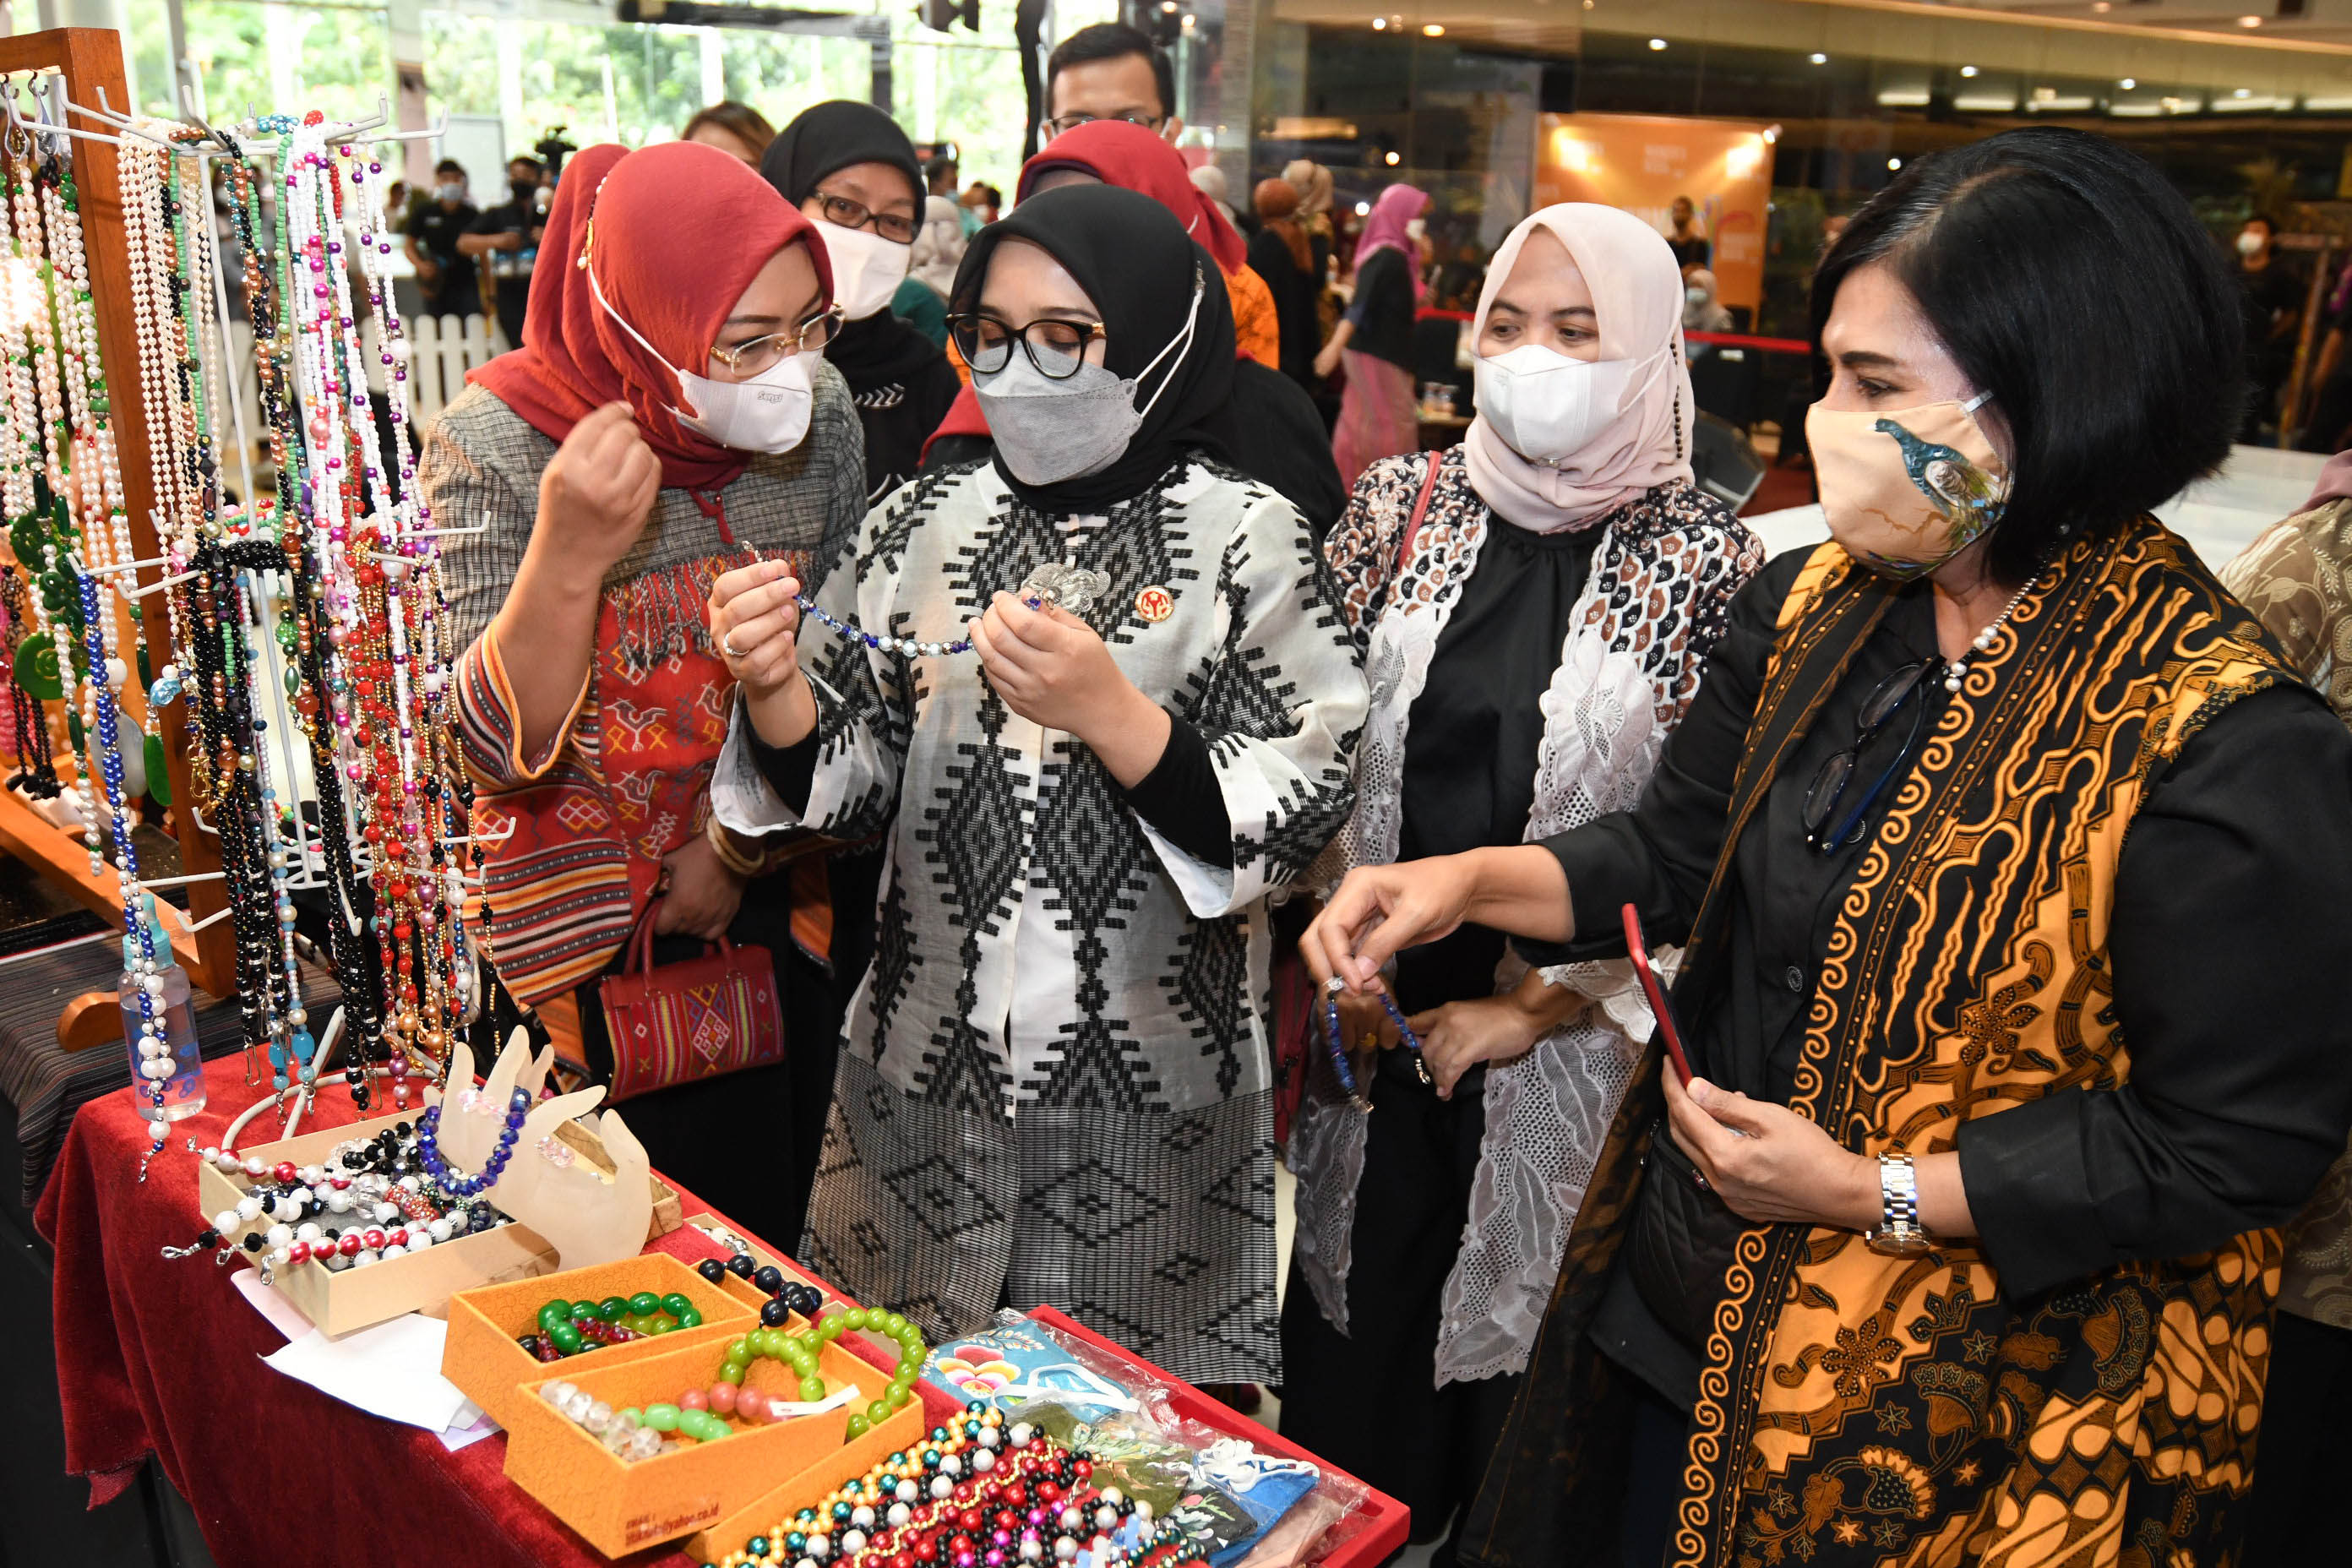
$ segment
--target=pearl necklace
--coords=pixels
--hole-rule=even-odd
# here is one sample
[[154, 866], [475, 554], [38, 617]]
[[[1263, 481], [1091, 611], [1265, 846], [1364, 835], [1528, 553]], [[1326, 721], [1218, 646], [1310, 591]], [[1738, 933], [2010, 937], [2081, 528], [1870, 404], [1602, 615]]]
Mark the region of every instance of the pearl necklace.
[[1968, 660], [1976, 654], [1986, 652], [2040, 574], [2038, 569], [2012, 595], [1992, 620], [1974, 636], [1969, 649], [1956, 658], [1946, 658], [1943, 684], [1948, 694], [1957, 695], [1960, 691], [1967, 671]]

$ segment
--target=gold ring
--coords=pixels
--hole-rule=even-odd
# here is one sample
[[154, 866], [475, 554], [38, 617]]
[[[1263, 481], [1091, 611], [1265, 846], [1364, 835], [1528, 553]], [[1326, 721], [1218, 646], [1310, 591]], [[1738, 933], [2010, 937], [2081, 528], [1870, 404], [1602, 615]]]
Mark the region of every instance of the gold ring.
[[1377, 1032], [1367, 1030], [1360, 1036], [1358, 1050], [1368, 1052], [1377, 1048], [1380, 1043]]

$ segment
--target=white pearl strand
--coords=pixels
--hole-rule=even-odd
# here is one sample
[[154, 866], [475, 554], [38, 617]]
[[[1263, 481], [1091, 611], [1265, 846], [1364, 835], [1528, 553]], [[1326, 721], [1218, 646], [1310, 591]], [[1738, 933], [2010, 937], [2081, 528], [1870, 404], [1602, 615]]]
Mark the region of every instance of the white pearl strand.
[[1992, 620], [1974, 636], [1969, 650], [1958, 658], [1945, 660], [1946, 671], [1943, 682], [1947, 693], [1956, 695], [1960, 691], [1967, 670], [1967, 661], [1975, 654], [1989, 650], [1994, 639], [2032, 586], [2032, 579], [2029, 578], [2016, 592]]

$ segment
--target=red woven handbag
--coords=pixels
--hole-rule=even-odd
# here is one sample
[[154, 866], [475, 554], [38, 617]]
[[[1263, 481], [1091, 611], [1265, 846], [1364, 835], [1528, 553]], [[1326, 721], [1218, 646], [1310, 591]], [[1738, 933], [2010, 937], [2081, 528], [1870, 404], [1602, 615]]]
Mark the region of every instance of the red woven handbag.
[[598, 994], [615, 1063], [607, 1103], [620, 1102], [652, 1091], [782, 1060], [784, 1050], [782, 1010], [772, 952], [763, 946], [737, 946], [722, 937], [700, 957], [655, 967], [651, 961], [654, 918], [663, 900], [654, 899], [632, 931], [623, 971], [603, 979]]

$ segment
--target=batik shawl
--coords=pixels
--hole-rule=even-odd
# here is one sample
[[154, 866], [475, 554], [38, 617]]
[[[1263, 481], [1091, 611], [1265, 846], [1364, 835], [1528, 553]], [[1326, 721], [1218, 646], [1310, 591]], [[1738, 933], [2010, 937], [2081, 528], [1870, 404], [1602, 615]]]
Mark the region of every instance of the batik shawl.
[[[1982, 1247], [1955, 1240], [1912, 1258], [1880, 1256], [1852, 1231], [1768, 1225], [1740, 1237], [1708, 1333], [1668, 1562], [1689, 1568], [1780, 1563], [2042, 1568], [2095, 1563], [2193, 1568], [2214, 1563], [2248, 1489], [2282, 1247], [2277, 1230], [2254, 1230], [2202, 1257], [2124, 1265], [2019, 1303], [2008, 1300]], [[2131, 1054], [2113, 1005], [2106, 938], [2120, 849], [2152, 774], [2231, 700], [2294, 678], [2259, 627], [2160, 524], [2146, 520], [2071, 547], [2054, 582], [2046, 574], [2012, 612], [2014, 638], [1975, 658], [1840, 902], [1808, 1021], [1790, 1106], [1860, 1152], [1946, 1151], [1961, 1121], [2051, 1093], [2116, 1088], [2130, 1079]], [[1585, 1334], [1630, 1214], [1662, 1100], [1653, 1050], [1627, 1097], [1587, 1195], [1528, 1378], [1468, 1523], [1467, 1560], [1517, 1568], [1560, 1562], [1565, 1542], [1615, 1525], [1622, 1427], [1603, 1417], [1612, 1382]], [[1734, 791], [1726, 844], [1687, 950], [1679, 1001], [1717, 984], [1733, 848], [1786, 754], [1892, 597], [1832, 545], [1822, 546], [1792, 588]]]
[[[1546, 695], [1528, 840], [1553, 835], [1636, 802], [1722, 631], [1729, 598], [1762, 564], [1761, 547], [1745, 527], [1688, 483], [1661, 485], [1593, 526], [1603, 528]], [[1599, 1005], [1547, 1034], [1526, 1057], [1486, 1068], [1481, 1151], [1460, 1251], [1443, 1296], [1435, 1373], [1437, 1384], [1520, 1371], [1543, 1314], [1577, 1204], [1653, 1021], [1622, 961], [1560, 966], [1549, 974]], [[1357, 760], [1358, 803], [1348, 826], [1316, 867], [1313, 881], [1327, 892], [1350, 868], [1391, 863], [1399, 852], [1410, 710], [1422, 693], [1437, 643], [1494, 524], [1457, 449], [1375, 464], [1326, 545], [1347, 618], [1364, 654], [1372, 702]], [[1286, 1159], [1299, 1180], [1296, 1257], [1326, 1319], [1345, 1333], [1351, 1239], [1367, 1136], [1366, 1118], [1332, 1095], [1312, 1094], [1301, 1103]], [[1428, 461], [1443, 460], [1425, 518], [1406, 562], [1397, 560]], [[1496, 988], [1516, 987], [1526, 965], [1507, 956]]]

